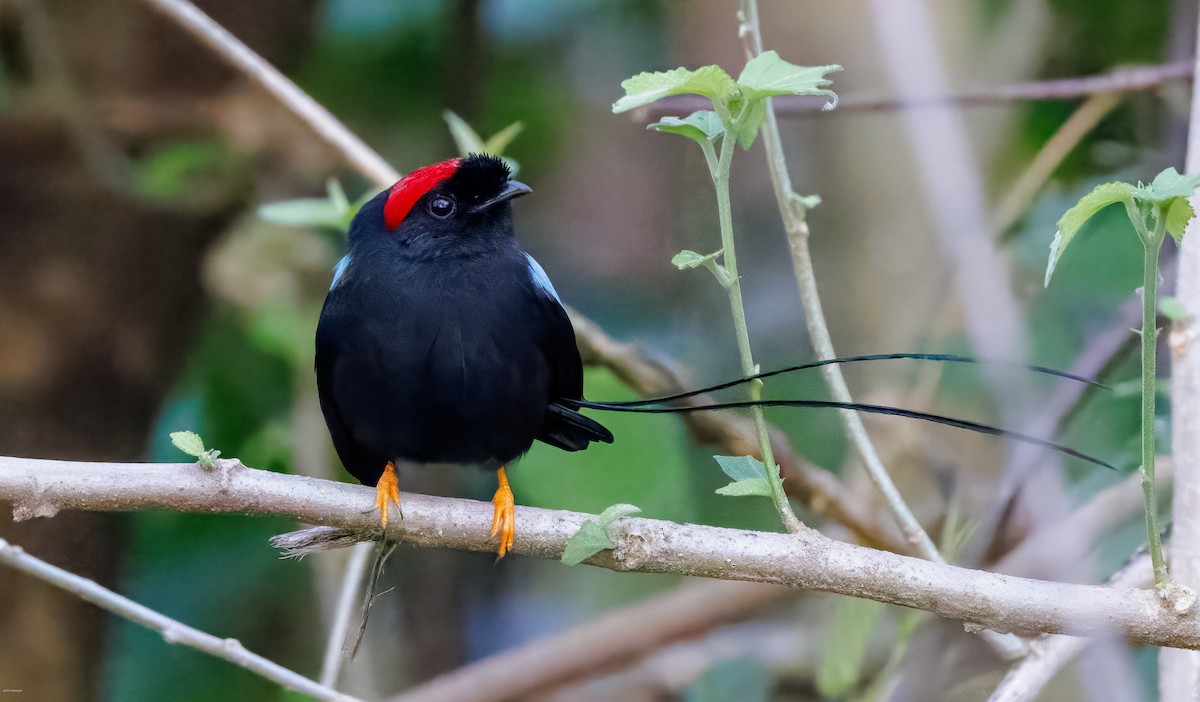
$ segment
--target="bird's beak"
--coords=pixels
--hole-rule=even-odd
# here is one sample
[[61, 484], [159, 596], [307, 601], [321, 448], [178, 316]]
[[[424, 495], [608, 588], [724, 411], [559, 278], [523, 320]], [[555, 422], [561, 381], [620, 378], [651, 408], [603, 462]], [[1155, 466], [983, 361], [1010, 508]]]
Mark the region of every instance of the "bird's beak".
[[530, 187], [518, 181], [511, 180], [506, 183], [504, 187], [498, 195], [473, 207], [470, 211], [476, 213], [487, 209], [494, 205], [532, 192]]

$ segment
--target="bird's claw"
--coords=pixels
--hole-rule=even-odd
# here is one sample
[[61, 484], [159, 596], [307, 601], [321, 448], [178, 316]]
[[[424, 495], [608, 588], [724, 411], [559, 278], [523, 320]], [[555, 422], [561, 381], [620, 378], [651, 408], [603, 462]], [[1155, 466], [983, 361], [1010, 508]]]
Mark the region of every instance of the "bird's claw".
[[502, 558], [512, 549], [515, 535], [515, 502], [513, 494], [509, 486], [504, 469], [500, 468], [498, 472], [498, 478], [499, 486], [492, 499], [494, 510], [490, 536], [500, 535], [497, 551], [498, 557]]
[[374, 507], [380, 511], [380, 521], [381, 527], [387, 527], [389, 520], [389, 502], [395, 503], [401, 519], [403, 518], [398, 487], [398, 483], [393, 462], [389, 462], [377, 483], [376, 488], [377, 493]]

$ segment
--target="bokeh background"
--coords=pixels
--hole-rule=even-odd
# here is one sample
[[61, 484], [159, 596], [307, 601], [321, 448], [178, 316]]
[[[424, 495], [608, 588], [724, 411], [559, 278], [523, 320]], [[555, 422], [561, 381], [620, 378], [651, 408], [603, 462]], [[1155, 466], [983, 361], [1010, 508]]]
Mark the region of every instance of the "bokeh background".
[[[182, 460], [166, 434], [184, 428], [251, 466], [348, 480], [333, 456], [315, 400], [311, 337], [342, 241], [337, 231], [268, 223], [257, 214], [261, 204], [321, 195], [335, 177], [354, 200], [369, 186], [288, 113], [177, 27], [133, 0], [0, 2], [0, 453], [101, 461]], [[1083, 100], [998, 100], [982, 105], [857, 109], [850, 98], [897, 96], [907, 80], [948, 93], [1188, 59], [1194, 49], [1195, 4], [1178, 0], [929, 0], [933, 43], [880, 21], [878, 3], [763, 0], [765, 44], [796, 64], [843, 64], [833, 86], [847, 101], [841, 110], [784, 115], [782, 135], [796, 189], [823, 198], [809, 216], [819, 285], [838, 352], [943, 351], [1069, 367], [1092, 354], [1114, 389], [1044, 423], [1039, 416], [1058, 386], [1040, 377], [892, 363], [846, 370], [855, 397], [989, 421], [1053, 437], [1133, 470], [1137, 451], [1137, 392], [1128, 307], [1139, 279], [1140, 247], [1118, 211], [1105, 212], [1080, 237], [1047, 291], [1041, 286], [1047, 247], [1061, 213], [1099, 181], [1144, 179], [1182, 160], [1188, 89], [1180, 79], [1114, 97], [1031, 195], [1006, 216], [1003, 204], [1035, 158]], [[704, 271], [679, 272], [668, 261], [681, 248], [707, 252], [719, 247], [713, 196], [702, 156], [690, 141], [646, 131], [647, 114], [612, 115], [621, 79], [642, 71], [718, 63], [736, 75], [744, 60], [732, 1], [426, 0], [205, 0], [198, 5], [274, 63], [402, 171], [456, 155], [442, 112], [451, 108], [485, 136], [517, 121], [524, 129], [508, 149], [535, 194], [515, 204], [519, 237], [548, 271], [562, 297], [618, 339], [638, 342], [700, 384], [736, 377], [738, 364], [725, 295]], [[564, 699], [740, 699], [984, 699], [1003, 667], [956, 627], [818, 594], [795, 599], [647, 660], [541, 696]], [[280, 519], [153, 512], [120, 515], [72, 514], [17, 524], [0, 519], [0, 536], [203, 630], [227, 637], [315, 677], [345, 553], [281, 561], [266, 540], [296, 525]], [[488, 655], [681, 586], [680, 577], [620, 574], [529, 559], [403, 548], [391, 561], [362, 655], [345, 672], [344, 689], [374, 700]], [[21, 576], [0, 570], [0, 687], [24, 689], [21, 700], [299, 700], [243, 670], [175, 645]], [[891, 419], [868, 421], [895, 478], [941, 543], [982, 541], [992, 557], [1123, 476], [1027, 453], [993, 440]], [[596, 512], [615, 502], [636, 503], [651, 518], [779, 530], [769, 501], [714, 495], [726, 479], [675, 418], [606, 416], [618, 442], [571, 455], [538, 445], [511, 474], [519, 504]], [[733, 203], [751, 335], [764, 369], [801, 362], [813, 355], [760, 143], [735, 158]], [[1156, 676], [1154, 651], [1103, 644], [1060, 677], [1044, 700], [1150, 700]], [[862, 501], [882, 513], [831, 413], [771, 412], [805, 459], [841, 474]], [[1080, 558], [1026, 562], [1025, 574], [1093, 582], [1119, 567], [1144, 537], [1132, 510]], [[426, 475], [405, 488], [488, 499], [492, 475], [464, 472]], [[965, 153], [930, 148], [920, 132], [946, 118], [967, 138]], [[850, 630], [867, 643], [858, 664], [834, 667], [835, 635]], [[817, 374], [770, 383], [779, 396], [826, 397]], [[595, 400], [631, 396], [611, 375], [590, 370], [586, 393]], [[936, 50], [942, 81], [915, 74], [919, 52]], [[984, 518], [1008, 506], [999, 530]]]

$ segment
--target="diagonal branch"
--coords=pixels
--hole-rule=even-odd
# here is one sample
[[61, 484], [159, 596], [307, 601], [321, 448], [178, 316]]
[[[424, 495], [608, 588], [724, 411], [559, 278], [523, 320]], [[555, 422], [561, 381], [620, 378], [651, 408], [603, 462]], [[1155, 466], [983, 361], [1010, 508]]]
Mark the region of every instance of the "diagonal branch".
[[[799, 534], [766, 533], [634, 518], [616, 522], [610, 531], [618, 546], [588, 559], [588, 564], [624, 572], [655, 572], [778, 584], [793, 588], [830, 592], [922, 609], [976, 626], [1022, 634], [1063, 633], [1082, 636], [1117, 634], [1142, 643], [1200, 649], [1200, 621], [1193, 606], [1179, 612], [1165, 606], [1153, 591], [1080, 585], [1026, 579], [944, 565], [835, 541], [809, 529]], [[13, 502], [15, 519], [54, 515], [61, 509], [116, 511], [150, 508], [279, 515], [326, 526], [317, 535], [341, 537], [345, 542], [382, 537], [371, 509], [375, 492], [366, 487], [247, 468], [235, 460], [220, 460], [216, 476], [191, 464], [130, 464], [74, 462], [5, 457], [0, 458], [0, 500]], [[405, 518], [388, 526], [388, 538], [414, 545], [491, 552], [495, 546], [488, 534], [492, 508], [489, 503], [412, 494], [404, 496]], [[591, 515], [518, 506], [517, 519], [522, 528], [513, 551], [530, 557], [560, 558], [567, 540]]]
[[228, 661], [291, 690], [322, 700], [334, 702], [362, 702], [356, 698], [343, 694], [300, 675], [248, 650], [236, 639], [229, 638], [223, 639], [191, 627], [120, 595], [90, 580], [61, 569], [26, 553], [20, 548], [0, 538], [0, 564], [6, 565], [71, 593], [105, 610], [160, 633], [165, 641], [186, 646]]

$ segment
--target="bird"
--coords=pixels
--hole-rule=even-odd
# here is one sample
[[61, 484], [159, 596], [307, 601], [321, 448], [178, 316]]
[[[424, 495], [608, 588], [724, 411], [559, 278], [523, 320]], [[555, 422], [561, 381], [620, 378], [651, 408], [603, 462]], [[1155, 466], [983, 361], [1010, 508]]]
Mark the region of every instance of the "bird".
[[[1109, 463], [1048, 440], [972, 421], [889, 406], [810, 399], [704, 402], [692, 398], [772, 376], [837, 364], [906, 359], [952, 363], [981, 363], [977, 358], [945, 354], [887, 353], [819, 360], [662, 397], [613, 402], [584, 400], [582, 364], [570, 318], [543, 267], [517, 243], [511, 201], [531, 192], [499, 157], [474, 153], [414, 170], [364, 204], [350, 223], [347, 254], [337, 263], [315, 333], [315, 372], [320, 405], [336, 451], [346, 470], [364, 485], [375, 487], [381, 527], [388, 526], [390, 505], [400, 509], [397, 466], [475, 466], [497, 472], [490, 536], [496, 537], [498, 558], [512, 551], [515, 541], [515, 501], [505, 468], [540, 441], [567, 451], [582, 451], [594, 443], [613, 443], [613, 433], [579, 410], [645, 413], [678, 413], [754, 407], [833, 408], [906, 417], [1030, 443], [1112, 469]], [[1093, 380], [1038, 365], [1003, 364], [1088, 384], [1104, 386]]]
[[584, 393], [582, 366], [570, 319], [543, 268], [515, 239], [511, 201], [532, 191], [514, 179], [505, 161], [490, 155], [474, 154], [416, 169], [366, 203], [350, 223], [347, 254], [338, 262], [315, 332], [315, 369], [320, 405], [336, 451], [346, 470], [363, 484], [375, 487], [381, 526], [388, 525], [390, 504], [400, 508], [397, 466], [476, 466], [497, 472], [491, 532], [501, 559], [514, 547], [515, 502], [505, 468], [540, 441], [567, 451], [581, 451], [594, 442], [612, 443], [610, 430], [577, 410]]

